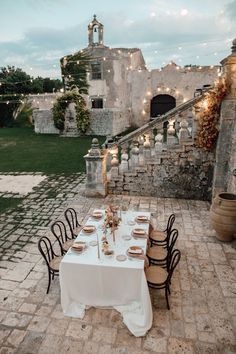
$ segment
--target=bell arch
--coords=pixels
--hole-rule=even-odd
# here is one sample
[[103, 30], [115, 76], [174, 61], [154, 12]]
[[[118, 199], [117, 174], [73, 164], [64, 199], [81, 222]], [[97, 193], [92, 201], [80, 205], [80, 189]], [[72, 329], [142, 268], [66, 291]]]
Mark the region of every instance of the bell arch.
[[93, 21], [89, 23], [88, 28], [88, 43], [90, 47], [93, 46], [103, 46], [103, 24], [102, 24], [97, 20], [96, 15], [94, 15], [93, 20]]

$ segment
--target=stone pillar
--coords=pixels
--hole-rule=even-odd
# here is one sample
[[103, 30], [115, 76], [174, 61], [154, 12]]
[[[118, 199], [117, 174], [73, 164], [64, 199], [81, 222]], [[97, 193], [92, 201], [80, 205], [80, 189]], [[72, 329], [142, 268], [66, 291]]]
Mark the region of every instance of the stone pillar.
[[159, 152], [162, 152], [163, 148], [163, 134], [162, 132], [158, 132], [155, 138], [155, 151], [158, 155]]
[[125, 146], [122, 148], [121, 159], [121, 163], [119, 167], [119, 173], [121, 173], [121, 174], [125, 172], [128, 172], [129, 167], [128, 164], [128, 156], [126, 147]]
[[236, 154], [236, 136], [235, 138], [236, 130], [236, 39], [233, 39], [232, 54], [221, 61], [223, 68], [223, 76], [230, 87], [228, 94], [224, 99], [221, 105], [219, 134], [216, 151], [216, 163], [214, 172], [213, 187], [213, 198], [218, 192], [226, 191], [236, 193]]
[[132, 144], [132, 148], [130, 153], [131, 155], [131, 166], [133, 169], [139, 165], [139, 149], [138, 145], [139, 145], [138, 141], [134, 140], [133, 140]]
[[182, 144], [187, 141], [189, 140], [189, 138], [188, 123], [186, 119], [182, 119], [180, 123], [179, 138], [179, 143]]
[[85, 189], [85, 195], [89, 197], [105, 197], [107, 193], [107, 189], [106, 168], [106, 155], [102, 155], [101, 152], [98, 141], [95, 137], [92, 141], [91, 149], [88, 152], [84, 157], [86, 161], [86, 171], [87, 177]]
[[139, 165], [142, 166], [145, 164], [144, 157], [144, 136], [142, 135], [141, 136], [140, 135], [138, 140], [139, 144]]
[[167, 134], [167, 146], [171, 146], [177, 144], [177, 140], [175, 136], [174, 120], [170, 120], [168, 125]]
[[145, 160], [150, 159], [151, 155], [151, 148], [150, 144], [149, 135], [147, 134], [145, 134], [144, 149], [144, 158]]

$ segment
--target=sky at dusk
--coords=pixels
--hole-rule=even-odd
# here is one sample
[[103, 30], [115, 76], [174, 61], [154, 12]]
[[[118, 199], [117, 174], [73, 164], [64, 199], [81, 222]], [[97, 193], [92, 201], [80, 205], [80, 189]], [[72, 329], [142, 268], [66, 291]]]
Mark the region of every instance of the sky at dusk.
[[116, 1], [108, 0], [90, 1], [70, 0], [0, 0], [0, 19], [1, 23], [0, 40], [0, 67], [11, 65], [21, 68], [34, 77], [39, 76], [56, 78], [60, 77], [59, 59], [67, 54], [71, 54], [87, 46], [88, 42], [87, 33], [87, 25], [93, 18], [93, 14], [97, 14], [97, 18], [104, 26], [104, 44], [111, 47], [138, 48], [142, 50], [148, 69], [160, 68], [172, 61], [181, 66], [190, 64], [203, 65], [212, 65], [217, 64], [231, 52], [230, 48], [232, 41], [236, 36], [236, 0], [122, 0]]

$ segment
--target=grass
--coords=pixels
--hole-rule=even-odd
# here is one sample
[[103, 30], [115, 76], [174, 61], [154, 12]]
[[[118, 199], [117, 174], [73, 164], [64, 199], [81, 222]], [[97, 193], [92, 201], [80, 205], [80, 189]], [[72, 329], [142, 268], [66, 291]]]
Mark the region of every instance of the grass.
[[16, 206], [22, 201], [22, 198], [6, 198], [0, 197], [0, 214], [4, 212], [8, 209], [12, 209], [17, 207]]
[[[85, 172], [85, 161], [83, 157], [87, 153], [91, 146], [92, 136], [73, 138], [62, 138], [57, 135], [53, 135], [35, 134], [32, 128], [2, 128], [0, 131], [0, 172], [42, 172], [46, 174], [56, 173], [54, 174], [67, 173]], [[105, 141], [105, 137], [97, 137], [101, 145]]]

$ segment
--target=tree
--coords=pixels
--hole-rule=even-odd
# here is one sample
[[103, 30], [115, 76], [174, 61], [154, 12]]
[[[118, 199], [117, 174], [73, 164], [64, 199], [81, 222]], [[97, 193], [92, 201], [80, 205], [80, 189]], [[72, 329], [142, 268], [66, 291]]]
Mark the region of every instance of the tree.
[[14, 121], [14, 112], [17, 110], [21, 103], [21, 101], [24, 97], [24, 93], [29, 93], [29, 87], [31, 83], [31, 77], [24, 72], [18, 68], [16, 70], [14, 66], [9, 66], [7, 67], [2, 67], [0, 73], [0, 127], [5, 126], [12, 126]]
[[54, 80], [47, 78], [37, 77], [35, 79], [19, 68], [15, 68], [14, 66], [9, 66], [5, 67], [2, 67], [0, 73], [0, 127], [7, 126], [12, 126], [14, 122], [14, 115], [16, 111], [17, 113], [19, 107], [23, 102], [24, 96], [30, 93], [33, 94], [47, 92], [52, 92], [60, 90], [63, 86], [62, 82], [58, 79]]
[[64, 85], [66, 90], [71, 90], [77, 88], [80, 94], [88, 94], [88, 90], [89, 86], [87, 80], [87, 73], [89, 68], [89, 64], [92, 58], [86, 53], [82, 52], [79, 52], [73, 55], [69, 55], [65, 57], [60, 60], [61, 64], [61, 68]]

